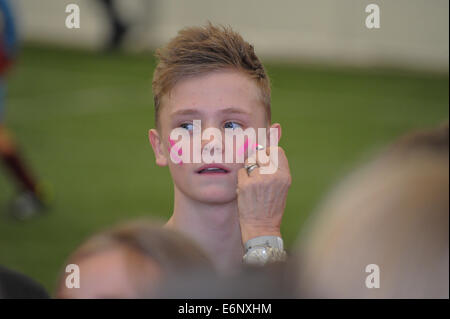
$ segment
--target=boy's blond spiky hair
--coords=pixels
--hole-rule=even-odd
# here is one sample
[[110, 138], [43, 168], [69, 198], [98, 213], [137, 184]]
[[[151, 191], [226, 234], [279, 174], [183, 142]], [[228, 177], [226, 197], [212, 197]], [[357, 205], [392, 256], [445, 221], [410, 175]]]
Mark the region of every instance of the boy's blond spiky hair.
[[163, 48], [157, 50], [156, 55], [159, 61], [154, 73], [152, 85], [155, 109], [155, 119], [157, 126], [162, 96], [167, 93], [182, 79], [223, 69], [235, 69], [243, 72], [255, 80], [261, 91], [261, 100], [266, 109], [270, 121], [270, 81], [262, 64], [256, 55], [253, 46], [244, 40], [241, 35], [234, 31], [229, 27], [215, 26], [210, 23], [203, 27], [191, 27], [183, 29]]

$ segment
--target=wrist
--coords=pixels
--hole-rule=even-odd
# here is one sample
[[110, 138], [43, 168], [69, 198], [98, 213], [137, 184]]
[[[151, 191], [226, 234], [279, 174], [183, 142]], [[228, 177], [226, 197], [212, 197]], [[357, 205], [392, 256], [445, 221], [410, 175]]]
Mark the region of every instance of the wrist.
[[281, 237], [281, 233], [279, 228], [267, 227], [262, 227], [248, 226], [242, 227], [241, 225], [241, 231], [242, 241], [244, 245], [248, 240], [258, 237], [265, 236], [272, 236]]

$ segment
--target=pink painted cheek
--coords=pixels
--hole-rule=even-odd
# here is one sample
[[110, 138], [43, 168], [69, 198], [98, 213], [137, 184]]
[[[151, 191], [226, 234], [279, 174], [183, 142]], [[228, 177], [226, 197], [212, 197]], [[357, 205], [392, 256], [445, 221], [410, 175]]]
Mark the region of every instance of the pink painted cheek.
[[[244, 152], [248, 150], [249, 140], [247, 139], [244, 144], [244, 145], [239, 148], [237, 152], [238, 155], [240, 156], [245, 153]], [[257, 149], [257, 143], [253, 143], [250, 148], [253, 152], [254, 151]]]
[[238, 149], [237, 153], [240, 157], [248, 148], [248, 139], [246, 139], [243, 145]]
[[[182, 149], [174, 146], [176, 142], [169, 138], [169, 142], [171, 146], [172, 147], [168, 147], [169, 154], [170, 153], [172, 148], [174, 148], [174, 151], [178, 153], [179, 156], [183, 155], [182, 154]], [[179, 165], [181, 166], [183, 163], [182, 159], [178, 157], [177, 160]]]

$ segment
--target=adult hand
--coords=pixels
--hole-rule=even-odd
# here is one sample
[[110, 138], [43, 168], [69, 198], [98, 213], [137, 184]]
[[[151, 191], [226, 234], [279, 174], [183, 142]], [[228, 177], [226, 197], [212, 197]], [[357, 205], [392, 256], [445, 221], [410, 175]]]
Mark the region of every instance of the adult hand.
[[[244, 244], [250, 239], [261, 236], [277, 236], [281, 237], [280, 227], [285, 208], [287, 195], [291, 182], [291, 177], [287, 158], [282, 148], [277, 146], [272, 146], [265, 150], [257, 151], [256, 162], [259, 167], [253, 170], [248, 174], [247, 169], [243, 168], [238, 171], [237, 197], [242, 240]], [[278, 165], [278, 169], [272, 174], [261, 174], [261, 170], [264, 165], [261, 161], [261, 152], [267, 152], [267, 154], [274, 152], [278, 152], [278, 161], [276, 164], [271, 158], [270, 165]], [[245, 164], [247, 167], [252, 158], [248, 158]]]

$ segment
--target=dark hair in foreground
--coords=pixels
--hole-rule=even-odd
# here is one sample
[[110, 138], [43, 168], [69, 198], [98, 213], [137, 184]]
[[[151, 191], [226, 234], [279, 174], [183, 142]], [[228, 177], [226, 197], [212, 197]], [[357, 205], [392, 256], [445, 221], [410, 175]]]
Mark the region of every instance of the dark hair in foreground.
[[48, 299], [49, 295], [41, 285], [30, 278], [22, 274], [4, 267], [0, 265], [0, 299]]

